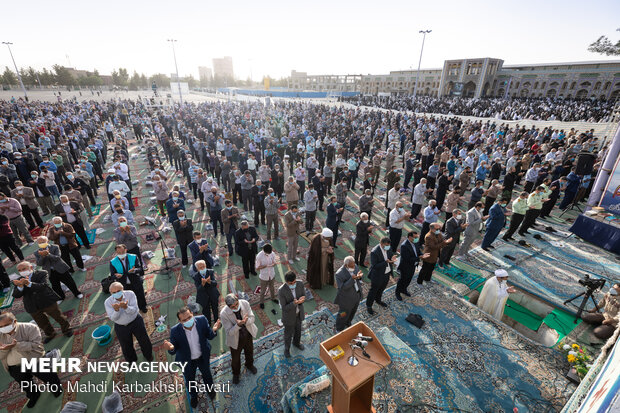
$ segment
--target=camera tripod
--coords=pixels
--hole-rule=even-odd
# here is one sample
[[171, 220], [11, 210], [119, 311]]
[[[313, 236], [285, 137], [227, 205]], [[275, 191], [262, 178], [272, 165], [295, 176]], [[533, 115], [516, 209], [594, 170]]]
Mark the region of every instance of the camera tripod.
[[564, 306], [565, 305], [580, 297], [584, 296], [578, 310], [574, 321], [575, 325], [581, 317], [581, 315], [587, 303], [589, 298], [592, 300], [597, 311], [599, 310], [598, 305], [592, 296], [595, 290], [591, 288], [587, 287], [586, 291], [583, 292], [563, 302]]
[[586, 188], [582, 187], [580, 187], [577, 192], [573, 200], [569, 206], [559, 215], [559, 219], [560, 218], [567, 212], [576, 208], [579, 212], [583, 213], [583, 211], [579, 205], [579, 204], [582, 200], [587, 190]]

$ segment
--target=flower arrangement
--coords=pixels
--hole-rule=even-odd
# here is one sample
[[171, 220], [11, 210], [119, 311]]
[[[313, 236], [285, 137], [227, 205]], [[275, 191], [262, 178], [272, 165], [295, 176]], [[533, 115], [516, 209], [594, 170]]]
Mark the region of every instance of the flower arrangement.
[[591, 357], [588, 353], [577, 344], [565, 344], [559, 346], [559, 349], [565, 353], [567, 360], [573, 367], [575, 371], [580, 378], [584, 377], [592, 366], [590, 363]]

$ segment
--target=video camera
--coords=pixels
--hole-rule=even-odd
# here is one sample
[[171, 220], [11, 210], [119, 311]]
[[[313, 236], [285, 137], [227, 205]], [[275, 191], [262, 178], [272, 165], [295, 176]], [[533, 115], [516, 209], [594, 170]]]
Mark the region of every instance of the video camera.
[[579, 284], [583, 285], [585, 287], [590, 291], [594, 291], [598, 289], [603, 289], [601, 288], [605, 285], [606, 281], [605, 279], [591, 279], [589, 275], [586, 274], [583, 279], [578, 280]]

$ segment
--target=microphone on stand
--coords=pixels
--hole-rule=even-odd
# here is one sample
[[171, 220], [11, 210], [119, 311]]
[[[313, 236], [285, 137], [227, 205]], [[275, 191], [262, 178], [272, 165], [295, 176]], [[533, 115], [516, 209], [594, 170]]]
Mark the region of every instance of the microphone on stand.
[[362, 340], [364, 340], [368, 342], [372, 342], [373, 340], [373, 338], [369, 336], [363, 336], [362, 333], [358, 333], [357, 339]]
[[364, 347], [368, 344], [362, 344], [365, 342], [361, 342], [358, 340], [354, 340], [356, 344], [351, 344], [351, 348], [355, 348], [360, 349], [365, 357], [370, 359], [371, 357], [366, 351]]

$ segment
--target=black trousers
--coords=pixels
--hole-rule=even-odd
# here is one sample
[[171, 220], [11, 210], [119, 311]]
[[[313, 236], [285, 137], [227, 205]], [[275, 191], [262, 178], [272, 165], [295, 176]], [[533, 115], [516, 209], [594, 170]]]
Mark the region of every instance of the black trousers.
[[355, 245], [354, 257], [355, 261], [356, 264], [360, 265], [364, 264], [366, 258], [367, 252], [367, 248], [368, 248], [367, 244], [366, 244], [361, 247], [357, 245]]
[[53, 290], [59, 295], [61, 299], [65, 300], [65, 294], [60, 285], [61, 282], [66, 285], [75, 297], [81, 294], [77, 287], [77, 286], [71, 275], [68, 271], [64, 273], [57, 272], [52, 269], [50, 272], [50, 283]]
[[392, 252], [395, 254], [400, 244], [400, 240], [402, 236], [402, 228], [395, 228], [389, 227], [389, 236], [391, 244], [390, 244]]
[[489, 210], [496, 200], [496, 198], [486, 197], [485, 199], [485, 203], [483, 213], [482, 215], [484, 216], [488, 214]]
[[57, 373], [47, 373], [26, 371], [22, 372], [20, 364], [13, 366], [8, 366], [8, 371], [11, 376], [20, 386], [22, 382], [29, 382], [33, 384], [25, 387], [25, 392], [28, 399], [32, 399], [34, 395], [39, 393], [39, 392], [34, 385], [35, 384], [33, 378], [37, 378], [45, 383], [57, 385], [60, 389], [61, 383]]
[[523, 190], [529, 193], [531, 193], [531, 192], [534, 187], [535, 182], [527, 181], [526, 182], [524, 186]]
[[233, 191], [233, 204], [237, 204], [237, 201], [238, 199], [241, 204], [243, 202], [241, 186], [240, 182], [239, 184], [234, 184]]
[[417, 282], [419, 284], [423, 284], [423, 281], [429, 282], [431, 279], [432, 274], [434, 270], [436, 263], [432, 263], [424, 261], [418, 275]]
[[35, 221], [37, 226], [43, 227], [43, 222], [38, 212], [38, 208], [31, 208], [26, 205], [22, 205], [22, 214], [26, 220], [29, 226], [29, 229], [33, 229], [35, 226]]
[[7, 272], [1, 262], [0, 263], [0, 289], [9, 288], [12, 283], [11, 283]]
[[145, 358], [150, 359], [153, 357], [152, 350], [152, 344], [149, 337], [142, 317], [138, 314], [133, 321], [126, 325], [115, 324], [115, 332], [118, 338], [124, 358], [128, 362], [133, 362], [137, 361], [137, 356], [133, 342], [133, 337], [135, 337], [139, 344]]
[[14, 236], [11, 234], [1, 237], [0, 238], [0, 248], [7, 256], [12, 262], [16, 261], [13, 252], [20, 260], [24, 260], [23, 254], [20, 248], [16, 244]]
[[245, 358], [245, 367], [252, 367], [254, 363], [253, 344], [253, 340], [251, 334], [244, 328], [239, 330], [238, 344], [236, 349], [230, 348], [231, 356], [231, 364], [233, 376], [237, 376], [240, 374], [241, 364], [241, 354], [243, 351]]
[[71, 249], [66, 245], [60, 245], [61, 258], [70, 268], [73, 272], [73, 268], [70, 256], [74, 257], [76, 264], [79, 269], [84, 269], [84, 263], [82, 259], [81, 254], [79, 247]]
[[138, 283], [133, 283], [124, 285], [125, 290], [130, 290], [134, 292], [136, 296], [138, 307], [142, 312], [147, 312], [147, 306], [144, 289], [142, 282], [141, 281]]
[[255, 260], [256, 256], [253, 252], [249, 252], [249, 253], [243, 255], [242, 258], [243, 271], [246, 279], [247, 278], [248, 278], [250, 273], [256, 273], [255, 268]]
[[458, 241], [454, 241], [449, 244], [445, 246], [441, 249], [439, 260], [440, 265], [448, 265], [450, 262], [452, 256], [457, 245], [458, 245]]
[[401, 275], [397, 283], [397, 285], [395, 291], [396, 294], [407, 292], [407, 289], [414, 275], [417, 264], [415, 264], [413, 270], [414, 271], [407, 270], [405, 274], [401, 272]]
[[421, 204], [412, 204], [411, 214], [411, 218], [415, 220], [418, 216], [421, 210], [422, 206]]
[[517, 230], [522, 222], [525, 216], [526, 215], [520, 214], [516, 214], [515, 212], [512, 216], [509, 227], [505, 234], [503, 235], [503, 239], [506, 240], [512, 236]]
[[381, 302], [382, 295], [389, 281], [389, 276], [390, 275], [386, 274], [379, 277], [381, 279], [376, 279], [371, 280], [371, 286], [367, 296], [366, 305], [369, 308], [371, 308], [374, 302]]
[[86, 233], [81, 221], [79, 219], [69, 224], [71, 224], [72, 225], [75, 231], [77, 236], [82, 240], [82, 244], [87, 248], [90, 248], [90, 244], [87, 237]]
[[426, 233], [427, 235], [430, 230], [430, 223], [424, 221], [422, 227], [420, 235], [420, 240], [419, 242], [420, 246], [424, 245], [424, 244]]
[[301, 336], [301, 313], [296, 315], [294, 324], [284, 324], [284, 337], [285, 351], [289, 351], [291, 342], [295, 344], [300, 344]]
[[521, 235], [524, 235], [525, 231], [526, 231], [533, 226], [536, 220], [536, 219], [540, 213], [540, 209], [528, 209], [523, 220], [523, 222], [518, 232], [520, 236]]
[[316, 217], [316, 210], [312, 211], [306, 211], [305, 222], [305, 227], [306, 231], [310, 232], [313, 231], [314, 224]]
[[187, 387], [193, 390], [188, 390], [190, 394], [191, 399], [197, 399], [197, 392], [195, 391], [195, 387], [189, 387], [187, 384], [189, 382], [194, 382], [196, 378], [196, 370], [199, 369], [201, 373], [204, 384], [213, 384], [213, 380], [212, 375], [210, 369], [210, 354], [204, 354], [197, 359], [189, 361], [185, 368], [183, 373]]
[[178, 244], [181, 254], [182, 260], [182, 264], [183, 266], [188, 265], [188, 252], [187, 254], [188, 243], [184, 242], [178, 242]]
[[215, 210], [211, 207], [210, 216], [211, 222], [213, 226], [214, 234], [215, 237], [217, 237], [218, 231], [217, 233], [218, 222], [222, 233], [224, 233], [224, 227], [223, 222], [221, 216], [221, 210]]
[[260, 223], [261, 225], [265, 225], [265, 209], [264, 202], [260, 201], [257, 198], [254, 203], [254, 224], [255, 226], [259, 225], [259, 217], [260, 219]]
[[336, 331], [340, 332], [341, 331], [351, 326], [351, 323], [357, 311], [359, 305], [358, 301], [353, 307], [347, 308], [339, 307], [338, 313], [336, 321]]

